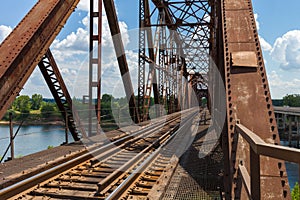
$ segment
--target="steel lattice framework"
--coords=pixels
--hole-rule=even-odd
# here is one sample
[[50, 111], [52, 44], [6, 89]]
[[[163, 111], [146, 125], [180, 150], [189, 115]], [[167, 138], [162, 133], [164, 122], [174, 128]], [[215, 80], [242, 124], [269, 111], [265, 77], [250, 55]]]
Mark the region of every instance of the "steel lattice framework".
[[[157, 1], [140, 0], [140, 37], [139, 50], [138, 97], [140, 113], [147, 117], [149, 104], [144, 103], [145, 99], [149, 98], [149, 89], [152, 86], [148, 83], [157, 83], [153, 81], [149, 81], [145, 75], [148, 70], [150, 74], [153, 64], [157, 67], [153, 70], [158, 71], [158, 89], [154, 85], [154, 94], [157, 89], [159, 94], [155, 99], [155, 102], [160, 102], [167, 110], [169, 114], [179, 109], [182, 99], [178, 92], [183, 92], [183, 77], [188, 80], [190, 75], [195, 75], [199, 77], [196, 84], [198, 89], [207, 88], [209, 66], [210, 44], [212, 22], [211, 13], [211, 5], [210, 1], [199, 1], [195, 0], [187, 1], [178, 0], [162, 1]], [[154, 43], [147, 41], [147, 37], [154, 38]], [[146, 67], [149, 62], [149, 68]]]
[[[280, 140], [277, 128], [267, 77], [252, 6], [251, 0], [140, 0], [140, 14], [138, 88], [138, 105], [136, 102], [115, 7], [113, 0], [102, 0], [106, 12], [109, 26], [129, 107], [130, 117], [136, 122], [149, 119], [150, 99], [153, 95], [155, 104], [161, 104], [168, 113], [195, 106], [199, 106], [199, 102], [202, 97], [208, 97], [212, 120], [212, 128], [221, 134], [218, 142], [222, 147], [224, 158], [224, 170], [221, 175], [224, 182], [223, 198], [228, 199], [290, 199], [289, 188], [284, 161], [286, 155], [290, 156], [287, 160], [299, 161], [287, 153], [288, 150], [279, 146]], [[77, 114], [72, 107], [72, 101], [49, 48], [80, 0], [40, 0], [36, 4], [6, 39], [0, 45], [0, 118], [4, 116], [7, 110], [21, 90], [37, 65], [41, 68], [42, 73], [75, 140], [80, 140], [80, 135], [85, 135], [85, 130], [81, 130], [80, 121], [76, 121]], [[97, 55], [90, 57], [89, 103], [92, 108], [93, 89], [97, 88], [97, 99], [96, 108], [98, 116], [97, 127], [100, 119], [101, 48], [98, 48]], [[97, 31], [93, 32], [93, 19], [101, 23], [101, 2], [97, 10], [91, 9], [91, 24], [90, 51], [94, 47], [92, 43], [101, 44], [101, 26]], [[156, 109], [156, 114], [161, 116], [163, 109]], [[92, 9], [94, 4], [97, 0], [91, 0]], [[91, 78], [96, 73], [97, 81]], [[192, 91], [196, 94], [196, 98], [192, 98]], [[96, 64], [96, 72], [92, 66]], [[224, 122], [220, 119], [223, 114]], [[92, 133], [91, 127], [88, 134]]]

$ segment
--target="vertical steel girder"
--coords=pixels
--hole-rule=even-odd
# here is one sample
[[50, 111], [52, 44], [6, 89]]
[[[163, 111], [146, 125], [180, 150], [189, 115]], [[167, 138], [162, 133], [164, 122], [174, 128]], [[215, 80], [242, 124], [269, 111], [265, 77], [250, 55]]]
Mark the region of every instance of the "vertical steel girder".
[[129, 102], [129, 109], [131, 118], [136, 122], [140, 121], [137, 108], [135, 101], [135, 98], [131, 79], [129, 71], [125, 54], [125, 51], [122, 40], [121, 35], [120, 29], [116, 12], [114, 2], [113, 0], [105, 0], [103, 1], [107, 16], [109, 26], [112, 37], [119, 66], [127, 99]]
[[38, 1], [35, 5], [8, 37], [4, 40], [0, 46], [0, 118], [2, 118], [11, 104], [23, 87], [31, 74], [42, 58], [61, 29], [64, 25], [71, 14], [74, 10], [79, 1], [80, 0], [67, 0], [63, 1], [57, 0], [48, 0], [46, 1]]
[[[160, 104], [164, 105], [163, 100], [165, 85], [164, 87], [164, 83], [165, 77], [164, 79], [165, 73], [165, 69], [166, 47], [165, 49], [166, 41], [166, 32], [165, 27], [161, 27], [160, 29], [159, 38], [159, 67], [160, 67], [158, 71], [158, 80], [159, 92]], [[165, 23], [164, 16], [164, 14], [161, 10], [160, 15], [160, 19], [162, 23]]]
[[146, 39], [145, 20], [145, 0], [140, 0], [139, 3], [139, 42], [138, 69], [138, 107], [139, 115], [143, 114], [144, 99], [145, 87], [145, 68], [146, 64], [145, 60], [146, 52]]
[[[98, 126], [100, 125], [101, 117], [101, 58], [102, 50], [101, 52], [102, 40], [102, 0], [90, 0], [90, 18], [89, 51], [89, 129], [89, 136], [93, 135], [92, 132], [92, 126], [93, 122], [92, 117], [95, 109], [96, 113], [98, 124], [97, 122], [96, 132], [98, 132]], [[93, 88], [96, 88], [96, 105], [94, 105], [94, 92]], [[97, 80], [93, 80], [94, 74], [97, 74]], [[97, 25], [97, 30], [93, 30], [95, 25]], [[94, 54], [94, 50], [98, 50], [96, 54]], [[98, 5], [98, 8], [95, 8], [95, 5]], [[98, 4], [94, 3], [98, 2]]]
[[[225, 173], [227, 184], [232, 188], [226, 188], [226, 199], [247, 199], [248, 197], [240, 180], [238, 172], [238, 165], [242, 163], [252, 177], [251, 172], [260, 173], [260, 179], [261, 183], [259, 186], [261, 199], [291, 199], [284, 161], [263, 156], [252, 155], [250, 151], [249, 144], [243, 139], [238, 137], [234, 129], [236, 123], [240, 123], [255, 133], [267, 143], [278, 145], [280, 141], [278, 132], [269, 88], [257, 30], [255, 22], [251, 0], [223, 0], [221, 3], [221, 16], [218, 17], [222, 19], [223, 48], [224, 52], [223, 56], [224, 62], [224, 78], [226, 91], [227, 115], [227, 135], [223, 138], [229, 140], [225, 143], [224, 150], [228, 156], [229, 160], [228, 164], [230, 168]], [[257, 161], [256, 166], [249, 166]], [[252, 189], [258, 188], [254, 186]], [[257, 177], [257, 174], [252, 175]], [[254, 180], [259, 178], [255, 177]]]
[[[149, 4], [148, 0], [140, 0], [140, 5], [139, 3], [140, 8], [139, 19], [140, 23], [139, 36], [139, 57], [138, 80], [139, 80], [138, 87], [138, 97], [139, 113], [142, 115], [141, 120], [147, 120], [148, 118], [152, 88], [153, 88], [154, 98], [154, 103], [159, 105], [159, 94], [156, 70], [153, 63], [151, 61], [149, 64], [149, 70], [146, 83], [145, 85], [145, 75], [146, 65], [145, 61], [146, 57], [152, 61], [156, 60], [154, 51], [154, 47], [152, 31], [150, 28], [145, 28], [147, 24], [151, 24], [150, 11]], [[146, 55], [146, 46], [148, 46], [148, 52], [149, 56]], [[147, 40], [147, 45], [145, 44]], [[158, 110], [156, 114], [158, 114]]]
[[52, 94], [61, 113], [63, 118], [66, 122], [74, 140], [76, 141], [80, 140], [81, 136], [87, 136], [84, 130], [80, 124], [80, 120], [77, 112], [73, 106], [72, 108], [72, 100], [58, 68], [50, 49], [49, 49], [44, 56], [38, 65]]

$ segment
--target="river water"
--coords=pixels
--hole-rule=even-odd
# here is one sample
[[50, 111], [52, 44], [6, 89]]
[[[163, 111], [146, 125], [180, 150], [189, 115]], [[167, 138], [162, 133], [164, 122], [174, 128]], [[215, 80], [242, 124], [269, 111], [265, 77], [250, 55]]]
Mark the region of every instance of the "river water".
[[[30, 154], [47, 149], [49, 145], [50, 146], [58, 146], [65, 141], [65, 131], [63, 126], [55, 125], [32, 125], [28, 126], [22, 126], [15, 139], [14, 145], [15, 147], [15, 157], [24, 156]], [[6, 125], [0, 125], [0, 155], [2, 158], [6, 149], [9, 144], [9, 127]], [[5, 157], [5, 160], [9, 156], [10, 158], [10, 149], [8, 153]], [[14, 126], [14, 131], [15, 133], [19, 126]], [[73, 140], [69, 133], [69, 141], [72, 142]]]
[[[30, 154], [47, 149], [49, 145], [50, 146], [58, 146], [65, 141], [65, 131], [63, 126], [53, 125], [32, 125], [28, 126], [22, 126], [18, 134], [15, 139], [15, 156], [17, 157], [24, 156]], [[9, 127], [6, 125], [0, 125], [0, 156], [2, 157], [9, 143]], [[288, 176], [289, 181], [291, 189], [298, 180], [298, 165], [293, 163], [288, 163], [287, 161], [286, 165]], [[74, 141], [73, 140], [70, 134], [68, 136], [70, 142]], [[14, 125], [14, 133], [18, 127]], [[10, 150], [5, 158], [10, 155]], [[281, 144], [286, 145], [284, 142]]]

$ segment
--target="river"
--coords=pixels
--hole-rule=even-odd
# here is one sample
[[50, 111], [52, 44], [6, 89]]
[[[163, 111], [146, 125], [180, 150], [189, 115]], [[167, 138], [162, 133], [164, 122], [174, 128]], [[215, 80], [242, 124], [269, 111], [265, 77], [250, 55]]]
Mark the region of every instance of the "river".
[[[16, 136], [14, 144], [15, 148], [15, 157], [24, 156], [30, 154], [47, 149], [49, 145], [54, 147], [58, 146], [65, 141], [65, 131], [63, 126], [55, 125], [31, 125], [29, 126], [22, 126], [17, 136]], [[0, 156], [2, 157], [6, 149], [9, 144], [9, 127], [6, 125], [0, 125]], [[68, 137], [70, 142], [74, 141], [69, 133]], [[17, 124], [14, 128], [15, 133], [18, 128]], [[10, 150], [5, 158], [10, 155]]]
[[[15, 140], [15, 156], [18, 157], [28, 155], [40, 151], [44, 150], [48, 148], [48, 146], [58, 146], [65, 141], [65, 131], [63, 126], [53, 125], [31, 125], [29, 126], [22, 126]], [[6, 125], [0, 125], [0, 156], [2, 156], [9, 143], [9, 127]], [[286, 165], [288, 176], [289, 181], [291, 189], [298, 180], [298, 165], [293, 163], [288, 163], [287, 161]], [[69, 133], [68, 137], [70, 142], [74, 141]], [[16, 131], [18, 127], [14, 125], [14, 131]], [[10, 155], [10, 150], [5, 158]], [[284, 142], [281, 144], [286, 145]]]

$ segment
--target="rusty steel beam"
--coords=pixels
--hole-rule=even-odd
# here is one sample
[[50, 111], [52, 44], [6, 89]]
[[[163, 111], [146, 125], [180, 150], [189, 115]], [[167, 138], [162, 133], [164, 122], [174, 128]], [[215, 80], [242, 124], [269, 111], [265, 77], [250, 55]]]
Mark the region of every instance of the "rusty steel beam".
[[0, 46], [0, 118], [2, 118], [13, 101], [22, 89], [31, 74], [44, 55], [55, 38], [64, 25], [71, 14], [74, 10], [79, 1], [80, 0], [67, 0], [63, 1], [59, 0], [40, 0], [35, 5], [6, 39], [2, 43]]
[[77, 112], [73, 105], [71, 97], [64, 82], [58, 67], [52, 54], [50, 48], [46, 53], [43, 58], [38, 65], [53, 96], [60, 111], [62, 116], [70, 131], [75, 141], [79, 141], [82, 136], [86, 137], [86, 133], [82, 126], [80, 126], [80, 120]]
[[[90, 17], [89, 32], [90, 30], [89, 37], [89, 96], [89, 109], [88, 130], [89, 136], [95, 135], [92, 128], [92, 124], [96, 124], [96, 133], [98, 133], [101, 120], [101, 64], [102, 48], [101, 50], [102, 44], [102, 0], [90, 0]], [[94, 111], [96, 111], [97, 123], [92, 121], [92, 116]], [[93, 100], [95, 91], [92, 89], [96, 89], [96, 106]], [[97, 1], [98, 3], [98, 9], [94, 6]], [[94, 74], [97, 74], [95, 81], [94, 79]], [[94, 50], [97, 50], [97, 53], [94, 54]], [[96, 31], [94, 27], [96, 24]], [[93, 45], [95, 41], [96, 45]]]
[[[154, 99], [154, 103], [157, 104], [159, 104], [159, 96], [157, 79], [156, 70], [152, 62], [149, 65], [148, 79], [146, 83], [150, 82], [149, 81], [149, 76], [153, 76], [151, 78], [150, 90], [150, 94], [143, 94], [145, 99], [145, 95], [148, 95], [150, 99], [151, 95], [151, 87], [153, 86]], [[155, 60], [154, 49], [153, 37], [151, 28], [146, 28], [147, 38], [148, 47], [149, 57], [151, 60]], [[145, 22], [143, 23], [147, 24], [151, 24], [150, 11], [149, 4], [148, 0], [144, 0], [144, 6]], [[143, 115], [143, 119], [146, 120], [148, 118], [149, 112], [150, 101], [146, 101], [144, 100], [144, 105], [143, 111], [144, 109]], [[158, 110], [155, 111], [157, 112], [156, 114], [158, 117]], [[146, 89], [146, 93], [147, 93], [147, 87]], [[148, 85], [145, 86], [148, 87]]]
[[[247, 199], [247, 194], [240, 184], [238, 177], [238, 165], [242, 162], [248, 172], [252, 172], [253, 179], [258, 181], [261, 192], [256, 197], [263, 199], [290, 199], [289, 188], [284, 161], [264, 156], [258, 157], [253, 155], [247, 142], [238, 136], [234, 129], [235, 125], [240, 123], [257, 134], [263, 140], [267, 143], [278, 145], [280, 141], [270, 94], [266, 72], [253, 12], [251, 0], [221, 0], [222, 19], [223, 45], [224, 53], [223, 57], [224, 61], [224, 75], [226, 92], [227, 114], [227, 135], [228, 141], [224, 143], [228, 147], [224, 146], [224, 151], [228, 151], [229, 159], [226, 164], [230, 165], [230, 169], [225, 173], [225, 180], [230, 181], [224, 184], [230, 185], [231, 189], [226, 191], [226, 199]], [[257, 175], [260, 166], [260, 179], [261, 183], [259, 183]], [[255, 167], [249, 164], [256, 161], [258, 162]], [[250, 189], [256, 189], [256, 186]]]
[[125, 54], [125, 50], [123, 44], [121, 36], [120, 28], [118, 23], [118, 19], [115, 8], [114, 1], [112, 0], [104, 0], [103, 3], [104, 3], [104, 7], [106, 11], [107, 17], [114, 46], [119, 66], [119, 68], [122, 78], [123, 84], [124, 86], [127, 99], [129, 102], [129, 109], [131, 117], [135, 122], [139, 122], [140, 121], [139, 116], [137, 109], [132, 83]]

